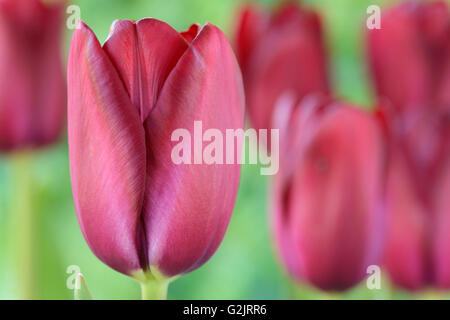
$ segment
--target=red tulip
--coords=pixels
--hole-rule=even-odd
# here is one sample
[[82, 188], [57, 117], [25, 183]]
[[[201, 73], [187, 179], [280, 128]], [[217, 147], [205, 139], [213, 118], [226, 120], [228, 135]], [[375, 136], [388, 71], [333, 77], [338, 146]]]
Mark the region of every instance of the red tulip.
[[275, 12], [269, 14], [254, 6], [248, 6], [242, 10], [236, 32], [236, 49], [238, 60], [242, 69], [249, 113], [253, 126], [257, 129], [270, 129], [274, 107], [280, 96], [287, 93], [294, 96], [299, 100], [311, 93], [320, 92], [328, 92], [328, 81], [326, 55], [324, 48], [320, 19], [316, 12], [304, 9], [293, 3], [286, 3]]
[[280, 171], [276, 177], [274, 186], [273, 213], [275, 236], [280, 255], [290, 274], [299, 280], [304, 281], [326, 290], [344, 290], [360, 282], [367, 274], [367, 267], [377, 263], [381, 250], [384, 227], [383, 194], [384, 146], [380, 130], [374, 118], [367, 113], [344, 103], [331, 103], [326, 99], [307, 99], [292, 113], [284, 141], [288, 139], [282, 151], [286, 156], [280, 160]]
[[384, 12], [382, 16], [382, 25], [380, 30], [369, 31], [369, 51], [374, 79], [380, 103], [384, 105], [381, 111], [385, 113], [390, 137], [390, 156], [388, 190], [389, 227], [386, 254], [386, 266], [394, 282], [399, 285], [409, 289], [418, 289], [430, 284], [450, 289], [450, 262], [448, 258], [450, 251], [450, 241], [445, 230], [449, 227], [450, 204], [447, 199], [450, 189], [450, 13], [446, 3], [442, 1], [425, 3], [407, 2]]
[[84, 23], [80, 23], [73, 36], [68, 65], [68, 110], [70, 163], [74, 201], [78, 219], [84, 236], [91, 249], [102, 261], [119, 272], [141, 278], [149, 272], [158, 272], [168, 277], [186, 273], [198, 268], [210, 258], [221, 242], [230, 220], [238, 187], [240, 172], [240, 165], [175, 165], [171, 159], [172, 142], [171, 135], [175, 129], [184, 128], [192, 132], [194, 121], [202, 121], [202, 126], [222, 130], [243, 128], [244, 114], [244, 99], [241, 75], [230, 45], [222, 31], [209, 23], [202, 27], [194, 25], [186, 33], [179, 33], [166, 23], [153, 19], [144, 19], [137, 22], [127, 21], [116, 21], [106, 42], [102, 47], [93, 33]]
[[39, 146], [51, 143], [59, 137], [64, 123], [66, 93], [61, 52], [61, 38], [63, 29], [64, 1], [45, 4], [39, 0], [2, 0], [0, 6], [0, 151]]

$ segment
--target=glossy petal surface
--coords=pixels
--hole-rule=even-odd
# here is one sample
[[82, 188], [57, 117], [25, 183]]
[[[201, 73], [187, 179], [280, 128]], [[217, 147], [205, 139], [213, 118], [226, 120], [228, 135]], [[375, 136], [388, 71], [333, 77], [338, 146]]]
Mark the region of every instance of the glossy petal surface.
[[145, 183], [145, 174], [146, 159], [144, 130], [139, 118], [139, 113], [133, 105], [118, 74], [93, 33], [86, 25], [80, 23], [80, 28], [75, 31], [72, 42], [69, 60], [68, 73], [69, 97], [68, 107], [71, 174], [75, 207], [82, 232], [91, 249], [103, 261], [114, 269], [127, 274], [145, 267], [138, 252], [138, 234]]
[[147, 234], [150, 265], [158, 267], [166, 276], [189, 272], [203, 264], [215, 252], [223, 237], [231, 216], [239, 183], [240, 165], [205, 165], [175, 165], [171, 159], [172, 143], [169, 137], [175, 129], [184, 128], [188, 130], [194, 140], [193, 121], [202, 121], [203, 131], [212, 128], [219, 129], [225, 138], [225, 130], [243, 128], [244, 106], [241, 75], [230, 46], [224, 35], [217, 27], [207, 24], [200, 31], [167, 80], [154, 110], [145, 122], [148, 153], [147, 184], [144, 211], [144, 217]]

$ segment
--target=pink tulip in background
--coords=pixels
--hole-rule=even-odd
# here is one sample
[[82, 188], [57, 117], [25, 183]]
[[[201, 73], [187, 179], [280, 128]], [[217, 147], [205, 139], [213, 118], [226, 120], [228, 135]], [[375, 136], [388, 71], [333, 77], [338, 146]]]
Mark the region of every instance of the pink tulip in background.
[[286, 93], [300, 100], [310, 93], [322, 92], [326, 94], [329, 90], [329, 83], [325, 48], [323, 39], [321, 21], [319, 15], [315, 12], [301, 7], [293, 2], [287, 2], [270, 14], [255, 5], [249, 5], [242, 10], [236, 29], [235, 42], [236, 52], [243, 74], [248, 110], [252, 126], [257, 129], [270, 129], [274, 107], [280, 97]]
[[182, 128], [193, 131], [194, 121], [202, 121], [204, 129], [215, 128], [220, 130], [244, 128], [244, 96], [241, 75], [231, 47], [222, 31], [209, 23], [202, 27], [194, 25], [186, 32], [180, 33], [164, 22], [154, 19], [144, 19], [136, 22], [126, 20], [114, 22], [108, 40], [101, 46], [93, 32], [81, 21], [73, 36], [68, 65], [68, 110], [70, 165], [75, 209], [84, 236], [91, 249], [101, 260], [114, 269], [143, 281], [161, 276], [168, 278], [187, 273], [201, 266], [211, 257], [222, 241], [232, 213], [239, 182], [240, 165], [175, 165], [171, 159], [172, 146], [171, 135], [175, 129]]
[[[278, 104], [276, 112], [286, 114], [284, 123], [275, 124], [284, 129], [282, 136], [280, 170], [274, 181], [273, 194], [273, 209], [272, 216], [275, 238], [280, 257], [290, 274], [298, 280], [307, 282], [325, 290], [345, 290], [355, 285], [367, 275], [367, 267], [378, 263], [383, 244], [384, 226], [384, 210], [383, 206], [385, 157], [383, 138], [378, 123], [372, 115], [343, 102], [334, 102], [322, 96], [307, 97], [298, 108]], [[289, 114], [289, 108], [294, 111]]]
[[375, 87], [390, 135], [390, 153], [388, 189], [388, 198], [389, 228], [385, 262], [390, 275], [395, 283], [409, 289], [419, 289], [431, 285], [450, 289], [450, 235], [448, 231], [450, 220], [450, 37], [450, 13], [447, 4], [443, 1], [424, 3], [409, 1], [385, 11], [382, 15], [382, 29], [370, 31], [368, 35], [369, 54]]
[[0, 145], [0, 151], [8, 151], [21, 148], [35, 147], [48, 144], [58, 139], [64, 124], [66, 88], [63, 70], [62, 55], [62, 37], [65, 1], [44, 3], [40, 0], [2, 0], [0, 4]]

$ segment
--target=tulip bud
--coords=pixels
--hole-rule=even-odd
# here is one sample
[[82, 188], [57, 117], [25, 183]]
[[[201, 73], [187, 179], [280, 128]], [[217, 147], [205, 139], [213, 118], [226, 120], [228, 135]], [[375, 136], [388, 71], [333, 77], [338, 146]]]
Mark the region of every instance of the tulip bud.
[[289, 121], [287, 146], [283, 147], [286, 156], [280, 160], [280, 171], [274, 180], [273, 221], [275, 237], [280, 256], [290, 274], [298, 280], [307, 282], [325, 290], [344, 290], [360, 282], [367, 274], [367, 267], [377, 263], [381, 250], [384, 229], [383, 194], [384, 149], [381, 131], [373, 117], [365, 112], [343, 103], [330, 103], [325, 100], [312, 100], [308, 98], [293, 113]]
[[66, 92], [61, 53], [64, 7], [64, 1], [48, 3], [44, 3], [40, 0], [2, 0], [0, 6], [0, 151], [7, 151], [20, 148], [34, 147], [48, 144], [56, 140], [60, 135], [64, 122]]
[[388, 230], [385, 256], [384, 260], [390, 276], [396, 284], [415, 291], [431, 284], [444, 288], [450, 288], [450, 276], [447, 271], [450, 267], [447, 251], [450, 245], [446, 230], [450, 212], [450, 205], [447, 200], [450, 182], [448, 165], [450, 157], [450, 97], [449, 93], [450, 83], [450, 12], [445, 1], [436, 1], [424, 3], [409, 1], [385, 11], [382, 16], [382, 29], [369, 31], [368, 39], [371, 68], [379, 100], [388, 101], [383, 105], [387, 115], [386, 124], [389, 131], [389, 157], [387, 191]]
[[243, 73], [249, 115], [253, 125], [257, 129], [270, 129], [274, 107], [280, 96], [284, 94], [294, 95], [299, 101], [307, 95], [316, 92], [328, 92], [329, 88], [328, 82], [326, 55], [323, 42], [320, 18], [316, 12], [304, 9], [292, 2], [285, 4], [271, 14], [265, 12], [254, 6], [249, 6], [243, 9], [241, 13], [235, 36], [237, 56]]
[[192, 134], [194, 121], [202, 121], [204, 128], [214, 128], [219, 130], [244, 128], [244, 99], [241, 75], [231, 48], [224, 34], [214, 25], [194, 26], [181, 34], [164, 22], [154, 19], [144, 19], [139, 21], [116, 21], [106, 42], [102, 47], [92, 31], [81, 21], [73, 35], [68, 66], [68, 111], [70, 166], [75, 207], [80, 226], [87, 243], [98, 258], [117, 271], [142, 279], [151, 273], [171, 277], [189, 272], [199, 267], [209, 259], [221, 243], [232, 213], [239, 182], [240, 165], [201, 165], [173, 164], [171, 157], [172, 146], [171, 135], [177, 128], [184, 128]]

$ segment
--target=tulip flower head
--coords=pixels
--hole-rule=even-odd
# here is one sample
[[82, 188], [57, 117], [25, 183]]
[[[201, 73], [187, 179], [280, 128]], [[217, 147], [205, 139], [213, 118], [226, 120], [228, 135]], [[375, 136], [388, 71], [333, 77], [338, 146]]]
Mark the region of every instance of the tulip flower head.
[[65, 114], [66, 85], [64, 79], [61, 46], [65, 1], [45, 3], [40, 0], [0, 0], [0, 151], [8, 151], [45, 145], [55, 141], [59, 136], [63, 127]]
[[450, 174], [450, 11], [445, 1], [436, 1], [424, 3], [408, 1], [384, 12], [382, 16], [382, 28], [378, 30], [371, 30], [368, 35], [369, 55], [377, 94], [385, 117], [390, 139], [390, 153], [388, 187], [388, 206], [389, 226], [385, 262], [392, 279], [396, 284], [408, 289], [419, 289], [431, 284], [444, 288], [450, 288], [450, 239], [448, 235], [450, 216]]
[[330, 102], [328, 98], [308, 97], [292, 112], [287, 125], [285, 143], [281, 147], [284, 157], [280, 159], [280, 170], [274, 181], [273, 213], [272, 217], [276, 242], [280, 257], [290, 274], [298, 280], [306, 282], [325, 290], [345, 290], [357, 284], [367, 275], [367, 267], [377, 263], [381, 252], [384, 227], [383, 193], [384, 147], [380, 129], [374, 118], [366, 112], [342, 102]]
[[238, 25], [236, 29], [235, 44], [238, 60], [242, 69], [246, 94], [249, 115], [253, 126], [258, 129], [271, 129], [274, 108], [280, 96], [287, 94], [293, 95], [299, 100], [310, 94], [318, 92], [327, 93], [329, 89], [326, 56], [324, 45], [320, 18], [316, 12], [302, 8], [293, 2], [287, 2], [270, 14], [255, 6], [245, 7], [241, 12]]
[[102, 47], [88, 26], [81, 21], [73, 35], [68, 66], [68, 111], [70, 166], [75, 207], [82, 233], [93, 252], [104, 262], [115, 270], [142, 280], [157, 275], [169, 278], [189, 272], [203, 265], [213, 254], [222, 240], [231, 216], [239, 183], [240, 165], [198, 165], [174, 164], [171, 159], [172, 144], [171, 135], [175, 129], [184, 128], [192, 132], [195, 121], [202, 121], [204, 128], [215, 128], [221, 130], [243, 128], [244, 114], [244, 98], [241, 74], [232, 50], [224, 34], [215, 25], [193, 26], [187, 31], [180, 33], [164, 22], [148, 18], [135, 22], [126, 20], [114, 22], [108, 38]]

